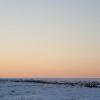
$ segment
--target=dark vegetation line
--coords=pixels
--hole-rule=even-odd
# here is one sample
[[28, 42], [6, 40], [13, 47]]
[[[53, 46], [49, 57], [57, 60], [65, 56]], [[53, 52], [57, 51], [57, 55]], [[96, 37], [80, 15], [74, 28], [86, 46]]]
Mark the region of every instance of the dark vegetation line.
[[79, 81], [73, 82], [75, 81], [71, 82], [73, 81], [60, 81], [62, 82], [54, 81], [49, 81], [43, 80], [29, 79], [0, 79], [0, 83], [3, 82], [21, 82], [34, 83], [48, 84], [62, 85], [70, 86], [74, 87], [75, 86], [83, 87], [94, 88], [100, 88], [100, 82], [98, 81]]

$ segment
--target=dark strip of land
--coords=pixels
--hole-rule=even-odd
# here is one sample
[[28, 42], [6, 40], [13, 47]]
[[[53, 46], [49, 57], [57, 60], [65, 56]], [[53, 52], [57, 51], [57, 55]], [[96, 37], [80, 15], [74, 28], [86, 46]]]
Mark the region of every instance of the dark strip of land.
[[62, 85], [71, 86], [72, 87], [77, 86], [82, 87], [95, 88], [100, 88], [100, 82], [98, 81], [75, 81], [77, 82], [71, 81], [60, 81], [62, 82], [54, 81], [41, 80], [31, 79], [0, 79], [0, 83], [3, 82], [21, 82], [34, 83], [48, 84]]

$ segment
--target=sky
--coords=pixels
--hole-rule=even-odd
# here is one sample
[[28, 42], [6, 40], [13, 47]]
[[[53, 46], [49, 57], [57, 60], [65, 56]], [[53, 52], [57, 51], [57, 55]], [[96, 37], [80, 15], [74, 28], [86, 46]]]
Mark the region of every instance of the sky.
[[100, 77], [100, 0], [0, 0], [0, 77]]

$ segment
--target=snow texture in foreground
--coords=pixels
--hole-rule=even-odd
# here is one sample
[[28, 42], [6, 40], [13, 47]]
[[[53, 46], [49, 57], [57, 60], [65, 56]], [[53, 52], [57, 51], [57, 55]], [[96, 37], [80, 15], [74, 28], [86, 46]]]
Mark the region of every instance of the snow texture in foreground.
[[79, 87], [69, 87], [65, 85], [48, 84], [35, 83], [23, 82], [0, 82], [0, 100], [100, 100], [100, 88], [91, 88], [81, 87], [83, 88]]

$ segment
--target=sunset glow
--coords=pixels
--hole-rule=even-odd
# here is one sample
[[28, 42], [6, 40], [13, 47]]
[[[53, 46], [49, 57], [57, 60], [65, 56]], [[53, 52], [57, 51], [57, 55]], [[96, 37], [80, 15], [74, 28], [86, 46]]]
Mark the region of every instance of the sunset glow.
[[100, 77], [100, 0], [75, 0], [77, 1], [71, 0], [3, 0], [1, 1], [0, 2], [0, 77], [56, 77]]

